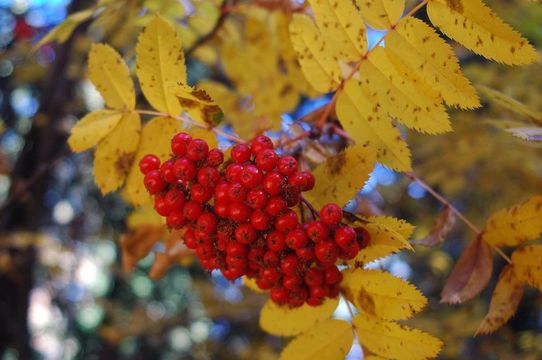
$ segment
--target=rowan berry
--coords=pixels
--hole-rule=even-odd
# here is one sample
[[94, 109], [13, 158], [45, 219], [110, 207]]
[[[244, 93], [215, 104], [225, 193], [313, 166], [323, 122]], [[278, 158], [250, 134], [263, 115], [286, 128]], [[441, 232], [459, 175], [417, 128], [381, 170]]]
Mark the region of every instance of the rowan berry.
[[160, 165], [160, 160], [157, 156], [150, 154], [149, 155], [145, 155], [139, 162], [139, 166], [141, 173], [146, 174], [151, 171], [159, 169]]

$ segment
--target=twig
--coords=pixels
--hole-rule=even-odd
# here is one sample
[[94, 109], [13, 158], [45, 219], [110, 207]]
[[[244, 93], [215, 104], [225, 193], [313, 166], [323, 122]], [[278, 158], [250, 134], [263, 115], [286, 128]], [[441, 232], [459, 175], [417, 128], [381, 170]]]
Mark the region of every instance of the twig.
[[173, 118], [189, 125], [212, 131], [216, 134], [226, 138], [234, 142], [239, 143], [246, 143], [243, 139], [228, 133], [219, 128], [215, 127], [211, 127], [207, 125], [192, 119], [189, 115], [183, 114], [179, 116], [175, 116], [160, 112], [150, 110], [146, 110], [136, 109], [136, 112], [143, 115], [147, 115], [165, 117]]
[[319, 213], [314, 207], [311, 203], [302, 196], [301, 197], [301, 201], [311, 212], [313, 219], [315, 219], [319, 217]]
[[206, 34], [199, 38], [186, 50], [185, 55], [187, 57], [193, 54], [194, 51], [205, 44], [213, 38], [223, 25], [226, 19], [231, 12], [227, 10], [235, 4], [236, 0], [232, 1], [232, 3], [228, 5], [228, 0], [224, 0], [220, 7], [220, 14], [218, 19], [213, 28]]
[[[481, 230], [476, 226], [461, 212], [452, 204], [440, 194], [429, 185], [419, 178], [416, 174], [410, 172], [404, 174], [412, 180], [415, 181], [431, 195], [444, 206], [448, 206], [451, 211], [465, 224], [478, 236], [481, 234]], [[492, 247], [507, 263], [512, 264], [512, 260], [499, 248], [490, 244]]]

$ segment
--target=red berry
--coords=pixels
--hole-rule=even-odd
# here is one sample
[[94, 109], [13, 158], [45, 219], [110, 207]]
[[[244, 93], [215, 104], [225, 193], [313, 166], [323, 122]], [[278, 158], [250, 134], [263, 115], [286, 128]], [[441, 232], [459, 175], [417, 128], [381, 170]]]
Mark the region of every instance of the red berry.
[[246, 202], [251, 208], [256, 209], [262, 209], [266, 204], [268, 200], [268, 196], [266, 192], [261, 189], [251, 189], [248, 193], [246, 198]]
[[296, 250], [296, 255], [301, 259], [305, 261], [310, 261], [314, 259], [315, 257], [314, 248], [312, 247], [304, 247]]
[[270, 289], [273, 285], [273, 283], [267, 280], [262, 278], [258, 278], [256, 281], [256, 283], [260, 289], [265, 290], [266, 290]]
[[257, 167], [253, 165], [246, 165], [241, 173], [240, 180], [241, 184], [245, 187], [251, 189], [261, 184], [263, 179], [263, 175], [261, 171]]
[[151, 171], [159, 169], [160, 165], [160, 160], [157, 156], [150, 154], [149, 155], [145, 155], [139, 162], [139, 166], [141, 173], [146, 174]]
[[300, 203], [301, 197], [301, 192], [299, 188], [291, 186], [292, 185], [286, 185], [284, 191], [282, 195], [286, 201], [288, 206], [292, 207]]
[[244, 166], [239, 164], [231, 164], [227, 166], [225, 174], [226, 178], [229, 182], [240, 182], [240, 180], [241, 174], [244, 168]]
[[284, 176], [277, 172], [270, 172], [265, 175], [263, 181], [262, 186], [266, 192], [272, 195], [276, 195], [280, 194], [283, 190], [285, 185], [286, 180]]
[[324, 273], [321, 269], [317, 268], [309, 268], [305, 274], [304, 279], [304, 280], [307, 285], [308, 286], [312, 288], [318, 286], [322, 284], [324, 280]]
[[270, 226], [270, 216], [264, 211], [260, 209], [257, 209], [252, 213], [250, 221], [251, 225], [258, 230], [262, 231], [267, 230]]
[[171, 213], [173, 209], [172, 208], [167, 202], [164, 196], [157, 195], [154, 200], [154, 208], [159, 215], [163, 216], [167, 216]]
[[333, 203], [331, 203], [324, 205], [324, 207], [320, 210], [320, 214], [321, 220], [324, 223], [328, 225], [338, 225], [342, 219], [342, 209], [337, 205]]
[[271, 139], [266, 136], [262, 135], [258, 136], [251, 142], [250, 147], [253, 155], [256, 156], [263, 150], [266, 149], [273, 149], [274, 147], [273, 143], [272, 143]]
[[191, 199], [200, 203], [204, 203], [208, 201], [212, 198], [213, 194], [212, 189], [204, 186], [198, 183], [192, 185], [191, 190], [190, 188]]
[[339, 252], [339, 248], [335, 243], [330, 241], [325, 241], [327, 242], [320, 243], [315, 246], [315, 255], [318, 260], [322, 263], [327, 264], [334, 264], [337, 259]]
[[275, 283], [280, 280], [280, 279], [282, 275], [281, 271], [276, 268], [272, 267], [270, 268], [266, 268], [262, 269], [261, 274], [262, 278], [272, 283]]
[[306, 246], [308, 242], [308, 238], [305, 233], [302, 229], [297, 228], [289, 232], [286, 237], [286, 243], [290, 248], [295, 250], [300, 249]]
[[265, 208], [267, 213], [273, 216], [277, 216], [281, 214], [284, 210], [286, 210], [288, 206], [287, 203], [282, 197], [278, 196], [272, 196], [274, 197], [270, 198]]
[[236, 228], [235, 233], [235, 237], [238, 242], [246, 244], [250, 244], [255, 241], [257, 234], [256, 230], [251, 224], [247, 223], [243, 223]]
[[194, 237], [194, 232], [193, 228], [189, 227], [186, 231], [184, 235], [184, 242], [186, 246], [190, 249], [196, 249], [198, 245], [196, 242], [195, 235]]
[[171, 144], [171, 147], [173, 154], [180, 157], [185, 155], [187, 151], [188, 144], [191, 142], [192, 138], [189, 134], [182, 132], [173, 137]]
[[166, 182], [171, 183], [175, 183], [177, 180], [177, 178], [174, 171], [174, 161], [170, 159], [166, 161], [161, 165], [160, 170], [162, 177]]
[[292, 254], [286, 256], [281, 260], [280, 265], [281, 269], [284, 273], [285, 274], [295, 274], [299, 272], [300, 268], [300, 262], [297, 256]]
[[308, 224], [308, 225], [306, 229], [307, 234], [310, 239], [315, 243], [319, 243], [323, 242], [328, 239], [329, 233], [329, 227], [320, 221], [313, 221]]
[[175, 174], [178, 179], [186, 180], [187, 181], [191, 180], [195, 178], [197, 174], [197, 169], [195, 163], [190, 160], [186, 158], [181, 158], [175, 161], [173, 169]]
[[233, 161], [239, 164], [242, 164], [250, 160], [251, 153], [250, 149], [247, 145], [243, 144], [237, 144], [232, 148], [231, 153], [231, 157]]
[[186, 153], [187, 158], [193, 161], [197, 161], [205, 159], [207, 157], [209, 150], [208, 144], [204, 140], [200, 139], [193, 139], [188, 145]]
[[155, 194], [160, 192], [165, 188], [166, 184], [163, 180], [161, 176], [161, 174], [159, 170], [153, 170], [149, 172], [144, 176], [144, 184], [146, 188], [151, 194]]
[[329, 266], [331, 267], [327, 267], [324, 271], [324, 279], [326, 284], [333, 285], [338, 283], [342, 280], [343, 276], [339, 269], [335, 266]]
[[165, 196], [165, 200], [169, 207], [170, 206], [172, 209], [177, 210], [182, 210], [183, 207], [186, 201], [186, 198], [183, 192], [179, 189], [175, 188], [170, 188], [172, 189], [169, 189]]
[[206, 187], [213, 187], [213, 188], [219, 183], [220, 179], [220, 175], [219, 171], [215, 168], [213, 167], [207, 166], [200, 169], [199, 170], [197, 174], [197, 182]]
[[279, 265], [280, 260], [279, 255], [277, 252], [270, 250], [269, 250], [264, 254], [263, 259], [263, 261], [266, 266], [275, 266]]
[[217, 201], [215, 204], [214, 208], [215, 212], [219, 217], [223, 218], [227, 218], [229, 215], [229, 203], [228, 203], [225, 201]]
[[275, 151], [271, 149], [265, 149], [261, 151], [260, 151], [256, 157], [255, 160], [256, 165], [262, 170], [266, 171], [270, 171], [274, 169], [276, 166], [278, 162], [279, 158]]
[[348, 226], [343, 226], [335, 230], [335, 232], [334, 239], [336, 244], [342, 248], [346, 248], [350, 247], [355, 244], [357, 245], [356, 240], [356, 233], [354, 229], [352, 227]]
[[229, 201], [229, 197], [228, 193], [229, 187], [230, 184], [226, 182], [221, 182], [216, 186], [214, 195], [215, 201]]
[[284, 304], [288, 299], [288, 297], [289, 291], [283, 287], [278, 286], [280, 287], [274, 287], [270, 289], [270, 297], [273, 302], [280, 304]]
[[357, 227], [354, 229], [356, 233], [356, 237], [360, 250], [364, 249], [365, 248], [369, 245], [371, 236], [367, 229], [363, 227]]
[[290, 292], [288, 300], [288, 304], [292, 307], [298, 307], [303, 305], [307, 300], [309, 295], [308, 290], [304, 287], [300, 287]]
[[192, 200], [189, 200], [185, 205], [183, 209], [183, 213], [185, 218], [188, 220], [192, 221], [196, 221], [197, 219], [200, 215], [202, 211], [202, 207], [200, 203]]
[[306, 303], [310, 306], [311, 306], [315, 307], [320, 305], [323, 303], [323, 299], [322, 298], [318, 298], [310, 296], [306, 301]]
[[284, 287], [288, 289], [293, 290], [297, 288], [301, 285], [302, 285], [303, 281], [302, 277], [296, 274], [285, 274], [282, 280], [282, 283]]
[[237, 202], [229, 205], [229, 217], [234, 221], [239, 222], [243, 222], [248, 221], [251, 215], [251, 209], [246, 205], [243, 203]]
[[199, 231], [202, 231], [208, 234], [212, 234], [216, 232], [218, 220], [216, 216], [215, 215], [211, 213], [206, 211], [207, 212], [204, 212], [198, 217], [197, 221], [196, 226]]
[[176, 229], [182, 228], [185, 222], [185, 218], [182, 211], [176, 210], [174, 211], [173, 211], [167, 216], [167, 220], [166, 220], [168, 227]]
[[275, 219], [275, 228], [280, 231], [286, 232], [295, 229], [299, 222], [297, 214], [293, 211], [293, 210], [289, 209], [284, 212], [284, 214], [280, 216]]
[[228, 200], [232, 202], [242, 202], [246, 199], [247, 195], [247, 191], [240, 183], [236, 182], [234, 183], [230, 183], [228, 187]]
[[314, 187], [315, 183], [315, 181], [314, 174], [313, 176], [310, 172], [304, 171], [296, 173], [295, 173], [288, 178], [288, 183], [293, 186], [298, 188], [302, 191], [306, 191], [310, 190]]
[[329, 289], [323, 286], [318, 286], [314, 287], [311, 287], [310, 290], [310, 297], [313, 298], [317, 298], [321, 299], [325, 297], [328, 294], [329, 290]]
[[212, 167], [217, 167], [221, 165], [223, 163], [224, 159], [224, 155], [222, 151], [218, 149], [214, 149], [210, 150], [207, 156], [207, 164]]
[[226, 250], [227, 254], [232, 257], [239, 258], [245, 258], [248, 254], [248, 246], [240, 243], [238, 242], [232, 242], [227, 245]]
[[351, 246], [344, 248], [341, 249], [339, 256], [341, 259], [348, 260], [354, 259], [356, 257], [360, 250], [358, 243], [354, 241]]
[[284, 156], [279, 159], [278, 166], [277, 166], [280, 173], [286, 176], [288, 176], [293, 174], [297, 171], [298, 163], [297, 165], [297, 160], [291, 156]]
[[279, 252], [286, 248], [285, 237], [285, 235], [279, 231], [275, 230], [267, 235], [266, 240], [267, 245], [271, 250]]

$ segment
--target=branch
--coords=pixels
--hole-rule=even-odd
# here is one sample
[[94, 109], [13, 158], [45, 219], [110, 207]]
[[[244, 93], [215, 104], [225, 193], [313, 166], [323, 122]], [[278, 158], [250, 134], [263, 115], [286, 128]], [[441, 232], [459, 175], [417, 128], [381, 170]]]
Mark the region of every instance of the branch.
[[[404, 175], [416, 182], [444, 206], [448, 206], [450, 210], [478, 236], [481, 234], [481, 230], [476, 226], [452, 204], [440, 194], [430, 186], [422, 180], [415, 174], [411, 172], [407, 173]], [[496, 252], [509, 264], [512, 264], [512, 260], [499, 248], [495, 246], [491, 245]]]
[[228, 0], [224, 0], [220, 7], [220, 15], [217, 21], [212, 29], [206, 34], [199, 38], [186, 50], [185, 55], [187, 57], [192, 55], [194, 51], [205, 44], [213, 38], [223, 25], [226, 19], [230, 13], [227, 9], [235, 4], [236, 0], [233, 0], [231, 4], [228, 4]]

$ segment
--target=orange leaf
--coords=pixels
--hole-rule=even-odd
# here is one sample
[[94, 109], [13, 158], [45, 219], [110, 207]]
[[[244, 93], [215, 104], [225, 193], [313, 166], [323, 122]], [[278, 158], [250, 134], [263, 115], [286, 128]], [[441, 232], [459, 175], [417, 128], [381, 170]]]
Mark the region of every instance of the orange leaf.
[[456, 220], [456, 216], [449, 206], [445, 206], [443, 210], [439, 214], [435, 220], [431, 231], [426, 237], [420, 240], [415, 242], [417, 244], [432, 247], [438, 246], [444, 242], [446, 237], [453, 227]]
[[184, 244], [182, 240], [185, 230], [181, 229], [182, 230], [172, 230], [167, 238], [165, 242], [165, 252], [156, 252], [154, 262], [149, 272], [150, 278], [157, 280], [163, 277], [169, 268], [176, 263], [192, 253]]
[[482, 334], [489, 334], [494, 332], [509, 320], [515, 313], [524, 292], [524, 287], [521, 281], [514, 275], [514, 269], [511, 265], [507, 265], [502, 271], [495, 289], [493, 293], [488, 313], [482, 321], [475, 335]]
[[133, 270], [137, 261], [146, 256], [151, 250], [155, 243], [162, 239], [165, 234], [165, 229], [163, 226], [146, 224], [131, 229], [121, 237], [120, 242], [122, 253], [123, 268], [126, 273]]
[[480, 293], [487, 285], [492, 274], [493, 264], [490, 248], [488, 244], [483, 241], [478, 237], [475, 241], [471, 242], [463, 251], [455, 266], [446, 282], [441, 294], [441, 302], [455, 304], [463, 303], [470, 300]]

